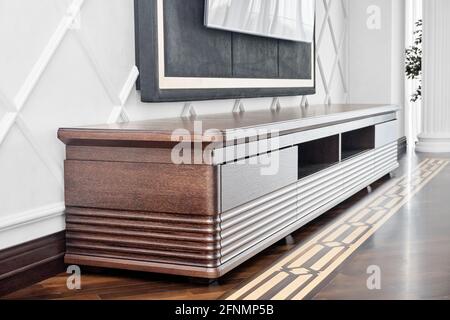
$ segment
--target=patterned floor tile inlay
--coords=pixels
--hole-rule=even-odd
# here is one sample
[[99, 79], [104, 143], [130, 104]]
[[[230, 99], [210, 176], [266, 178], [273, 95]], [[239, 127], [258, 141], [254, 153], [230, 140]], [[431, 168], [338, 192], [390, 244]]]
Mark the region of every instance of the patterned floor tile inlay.
[[329, 276], [358, 248], [409, 201], [416, 194], [436, 176], [450, 161], [437, 159], [426, 159], [414, 170], [402, 177], [394, 180], [376, 192], [372, 196], [355, 208], [351, 210], [330, 227], [320, 233], [307, 243], [300, 245], [261, 274], [248, 282], [241, 287], [227, 296], [226, 300], [300, 300], [305, 298]]

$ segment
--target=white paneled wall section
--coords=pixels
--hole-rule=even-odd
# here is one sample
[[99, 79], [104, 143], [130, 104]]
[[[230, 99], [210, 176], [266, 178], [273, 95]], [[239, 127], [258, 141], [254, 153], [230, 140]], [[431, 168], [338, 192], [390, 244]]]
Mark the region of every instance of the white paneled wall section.
[[[60, 231], [64, 229], [63, 174], [64, 146], [56, 138], [57, 128], [62, 127], [179, 116], [183, 108], [183, 103], [142, 104], [134, 86], [139, 73], [134, 63], [134, 23], [133, 0], [0, 0], [0, 237], [0, 250]], [[317, 94], [306, 99], [302, 97], [286, 97], [279, 100], [281, 106], [298, 105], [307, 101], [311, 104], [334, 103], [345, 103], [347, 99], [347, 0], [317, 0]], [[236, 101], [193, 102], [197, 114], [228, 112], [233, 110]], [[270, 108], [273, 98], [261, 99], [246, 99], [242, 101], [246, 110]]]
[[402, 110], [399, 114], [400, 123], [399, 132], [399, 137], [404, 137], [405, 77], [404, 73], [405, 53], [405, 0], [348, 0], [349, 8], [349, 62], [349, 99], [349, 103], [369, 103], [392, 104], [400, 106]]

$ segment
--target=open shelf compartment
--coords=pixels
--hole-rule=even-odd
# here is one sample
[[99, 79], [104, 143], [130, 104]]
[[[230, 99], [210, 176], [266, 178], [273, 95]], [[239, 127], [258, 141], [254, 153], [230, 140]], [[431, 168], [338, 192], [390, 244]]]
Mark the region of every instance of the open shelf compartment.
[[298, 165], [298, 173], [299, 179], [301, 179], [321, 171], [340, 162], [340, 139], [339, 135], [334, 135], [329, 137], [304, 143], [298, 145], [299, 158]]
[[341, 136], [341, 160], [344, 161], [351, 158], [368, 151], [375, 149], [375, 126], [368, 127], [344, 133]]

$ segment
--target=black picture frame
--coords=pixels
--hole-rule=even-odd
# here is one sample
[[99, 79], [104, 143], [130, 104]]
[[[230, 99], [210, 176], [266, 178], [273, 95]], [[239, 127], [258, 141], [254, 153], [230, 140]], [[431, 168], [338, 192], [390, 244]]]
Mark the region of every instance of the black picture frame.
[[[204, 0], [135, 0], [136, 63], [140, 72], [137, 89], [141, 91], [142, 102], [194, 101], [203, 100], [311, 95], [316, 93], [315, 41], [311, 44], [303, 44], [290, 41], [273, 39], [209, 29], [203, 26]], [[271, 50], [277, 54], [277, 67], [278, 77], [268, 63], [269, 59], [263, 59], [257, 64], [237, 64], [234, 54], [237, 45], [241, 45], [238, 57], [243, 57], [242, 61], [250, 61], [255, 54], [259, 54], [259, 48]], [[193, 51], [202, 46], [210, 46], [201, 52], [217, 51], [219, 59], [206, 61], [205, 66], [198, 62], [198, 57], [187, 49], [188, 54], [183, 55], [183, 48], [191, 46]], [[309, 74], [310, 79], [290, 77], [286, 79], [280, 76], [281, 65], [285, 60], [295, 64], [297, 74]], [[162, 69], [165, 74], [168, 70], [176, 76], [162, 77], [160, 58], [163, 49], [166, 63]], [[161, 80], [177, 80], [175, 87], [164, 87]], [[159, 37], [161, 25], [164, 25], [164, 46], [160, 46]], [[183, 88], [184, 83], [199, 83], [200, 78], [202, 82], [202, 88], [188, 86]], [[234, 76], [236, 68], [241, 68], [243, 76], [238, 78]], [[167, 30], [167, 20], [179, 27]], [[230, 52], [231, 56], [223, 55], [223, 62], [221, 52], [228, 52], [230, 45], [234, 51]], [[221, 69], [221, 65], [226, 65], [231, 60], [231, 72], [225, 67]], [[286, 82], [296, 86], [283, 87]], [[225, 50], [213, 50], [217, 47], [223, 47]], [[295, 84], [298, 83], [309, 83], [305, 86]], [[293, 70], [288, 65], [284, 70]], [[193, 64], [197, 68], [188, 70]], [[281, 55], [289, 58], [281, 60]], [[166, 52], [175, 52], [172, 56]], [[172, 43], [173, 50], [168, 49]], [[261, 78], [261, 74], [269, 75]], [[183, 37], [183, 32], [189, 35]], [[274, 83], [279, 84], [271, 88]], [[258, 84], [264, 83], [265, 87]], [[205, 54], [205, 60], [209, 59]]]

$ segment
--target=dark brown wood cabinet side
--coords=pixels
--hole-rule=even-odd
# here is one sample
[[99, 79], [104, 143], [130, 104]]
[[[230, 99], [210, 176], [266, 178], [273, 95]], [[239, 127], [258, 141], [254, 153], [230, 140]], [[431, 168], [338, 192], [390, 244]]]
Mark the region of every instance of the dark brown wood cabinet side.
[[99, 208], [106, 209], [174, 213], [185, 214], [214, 215], [218, 213], [217, 184], [217, 170], [214, 166], [200, 165], [195, 166], [152, 163], [89, 161], [65, 160], [65, 188], [66, 206], [71, 207]]
[[66, 263], [92, 266], [177, 274], [195, 277], [216, 278], [220, 275], [220, 258], [218, 194], [219, 187], [218, 168], [210, 165], [176, 165], [170, 162], [170, 148], [147, 148], [99, 146], [76, 146], [68, 145], [65, 166], [66, 230], [67, 251], [65, 258]]

